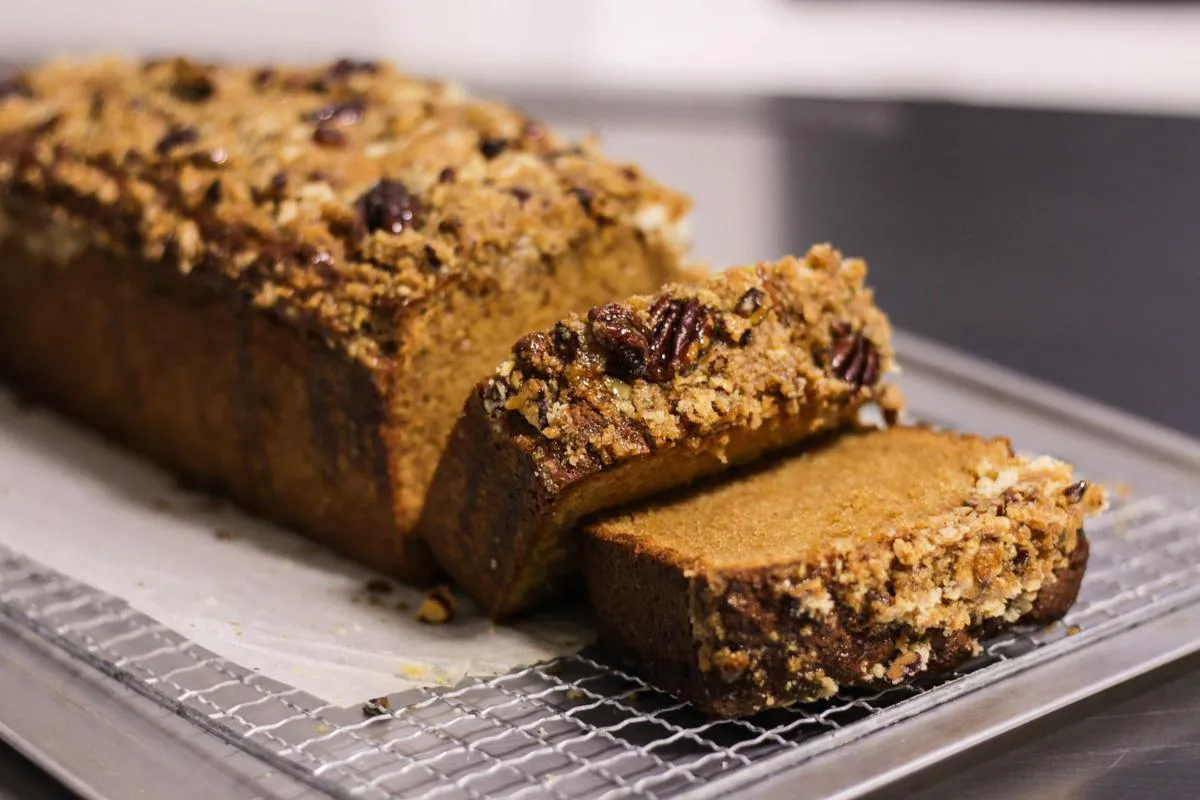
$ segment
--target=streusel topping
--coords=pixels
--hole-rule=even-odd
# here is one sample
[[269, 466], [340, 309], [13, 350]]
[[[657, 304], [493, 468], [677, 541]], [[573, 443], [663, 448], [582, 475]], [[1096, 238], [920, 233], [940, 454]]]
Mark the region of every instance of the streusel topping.
[[633, 227], [680, 250], [687, 200], [646, 179], [635, 167], [610, 164], [588, 144], [569, 144], [542, 125], [502, 105], [474, 100], [455, 86], [401, 74], [387, 64], [344, 60], [318, 67], [274, 68], [215, 67], [179, 59], [141, 63], [112, 59], [48, 64], [0, 84], [0, 190], [53, 206], [61, 221], [108, 247], [131, 251], [190, 273], [230, 283], [251, 302], [306, 324], [367, 363], [394, 352], [397, 314], [449, 280], [477, 287], [506, 286], [517, 273], [543, 265], [614, 223]]
[[900, 405], [897, 393], [880, 379], [894, 367], [889, 323], [864, 284], [866, 265], [859, 259], [844, 259], [831, 246], [819, 245], [801, 259], [789, 257], [775, 263], [733, 268], [698, 285], [672, 284], [654, 296], [640, 296], [594, 308], [586, 315], [571, 315], [551, 329], [523, 337], [493, 377], [479, 388], [485, 409], [497, 425], [516, 414], [570, 465], [593, 459], [606, 464], [678, 441], [711, 448], [710, 435], [736, 427], [753, 429], [778, 416], [811, 414], [815, 429], [840, 424], [859, 405], [873, 399], [892, 410]]

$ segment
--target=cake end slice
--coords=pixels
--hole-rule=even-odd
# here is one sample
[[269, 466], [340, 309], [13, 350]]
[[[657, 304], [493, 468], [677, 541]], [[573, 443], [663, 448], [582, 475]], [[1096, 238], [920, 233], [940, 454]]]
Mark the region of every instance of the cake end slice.
[[600, 306], [521, 339], [494, 375], [480, 384], [468, 400], [435, 475], [418, 530], [445, 569], [495, 619], [513, 615], [559, 593], [579, 573], [573, 525], [583, 516], [671, 489], [813, 435], [849, 425], [862, 405], [873, 400], [892, 413], [900, 408], [899, 395], [882, 378], [893, 367], [890, 325], [864, 284], [865, 264], [819, 245], [803, 258], [731, 269], [698, 284], [669, 284], [656, 294]]
[[679, 493], [585, 526], [581, 561], [603, 641], [652, 683], [716, 716], [741, 716], [769, 708], [830, 697], [842, 687], [895, 685], [922, 673], [947, 670], [979, 651], [979, 639], [1022, 621], [1045, 623], [1061, 618], [1074, 602], [1086, 567], [1088, 548], [1082, 530], [1083, 517], [1103, 505], [1101, 489], [1073, 479], [1070, 466], [1050, 458], [1027, 459], [1013, 454], [1007, 441], [913, 428], [851, 432], [693, 491]]

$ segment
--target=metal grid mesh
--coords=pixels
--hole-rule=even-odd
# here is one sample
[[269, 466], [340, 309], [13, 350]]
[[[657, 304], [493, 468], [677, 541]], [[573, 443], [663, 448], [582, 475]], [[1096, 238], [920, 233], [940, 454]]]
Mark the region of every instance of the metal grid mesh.
[[450, 689], [410, 692], [390, 697], [391, 713], [368, 718], [360, 707], [340, 708], [215, 656], [120, 601], [0, 548], [0, 613], [281, 770], [336, 796], [363, 798], [569, 798], [664, 797], [718, 793], [774, 760], [796, 763], [991, 681], [1200, 598], [1200, 507], [1155, 495], [1121, 502], [1089, 526], [1093, 558], [1079, 602], [1065, 620], [1050, 627], [1020, 629], [988, 642], [982, 654], [953, 673], [878, 692], [848, 691], [826, 702], [734, 721], [711, 721], [608, 663], [591, 651]]

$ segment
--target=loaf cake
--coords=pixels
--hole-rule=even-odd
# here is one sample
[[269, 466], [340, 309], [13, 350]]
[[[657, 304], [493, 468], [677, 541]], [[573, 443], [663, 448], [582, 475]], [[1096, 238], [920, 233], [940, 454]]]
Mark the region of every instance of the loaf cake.
[[824, 245], [813, 248], [804, 258], [730, 269], [698, 285], [670, 284], [657, 293], [601, 305], [520, 339], [493, 376], [482, 382], [469, 397], [436, 473], [418, 530], [456, 582], [494, 618], [504, 618], [556, 595], [578, 574], [573, 524], [582, 516], [669, 489], [817, 433], [845, 425], [865, 402], [874, 400], [894, 413], [900, 398], [881, 378], [894, 366], [889, 324], [864, 283], [866, 265]]
[[847, 433], [716, 482], [590, 523], [583, 532], [582, 565], [603, 640], [653, 683], [716, 716], [744, 715], [771, 707], [829, 697], [843, 687], [897, 684], [921, 673], [948, 669], [979, 650], [978, 637], [1021, 621], [1044, 623], [1060, 618], [1074, 602], [1088, 557], [1082, 519], [1104, 502], [1101, 489], [1073, 479], [1071, 467], [1054, 459], [1014, 457], [1007, 441], [908, 428]]
[[230, 68], [174, 60], [137, 63], [115, 59], [52, 63], [0, 83], [0, 377], [168, 464], [194, 483], [220, 491], [377, 569], [417, 582], [429, 576], [432, 562], [411, 534], [441, 449], [472, 385], [496, 367], [517, 335], [609, 298], [652, 289], [679, 275], [688, 203], [631, 168], [607, 162], [589, 146], [566, 143], [542, 125], [505, 107], [471, 99], [452, 86], [402, 75], [383, 63], [344, 60], [317, 67]]

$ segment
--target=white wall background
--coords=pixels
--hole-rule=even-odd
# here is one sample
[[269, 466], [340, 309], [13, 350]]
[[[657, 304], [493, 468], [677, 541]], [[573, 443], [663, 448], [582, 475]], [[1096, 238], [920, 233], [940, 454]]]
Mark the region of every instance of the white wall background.
[[1, 0], [0, 5], [0, 54], [22, 59], [58, 50], [188, 50], [247, 59], [306, 58], [354, 52], [393, 57], [422, 70], [488, 81], [693, 91], [812, 92], [871, 96], [890, 93], [1058, 106], [1200, 113], [1200, 7], [1175, 3], [936, 2], [743, 0], [201, 0], [177, 3], [160, 0]]

